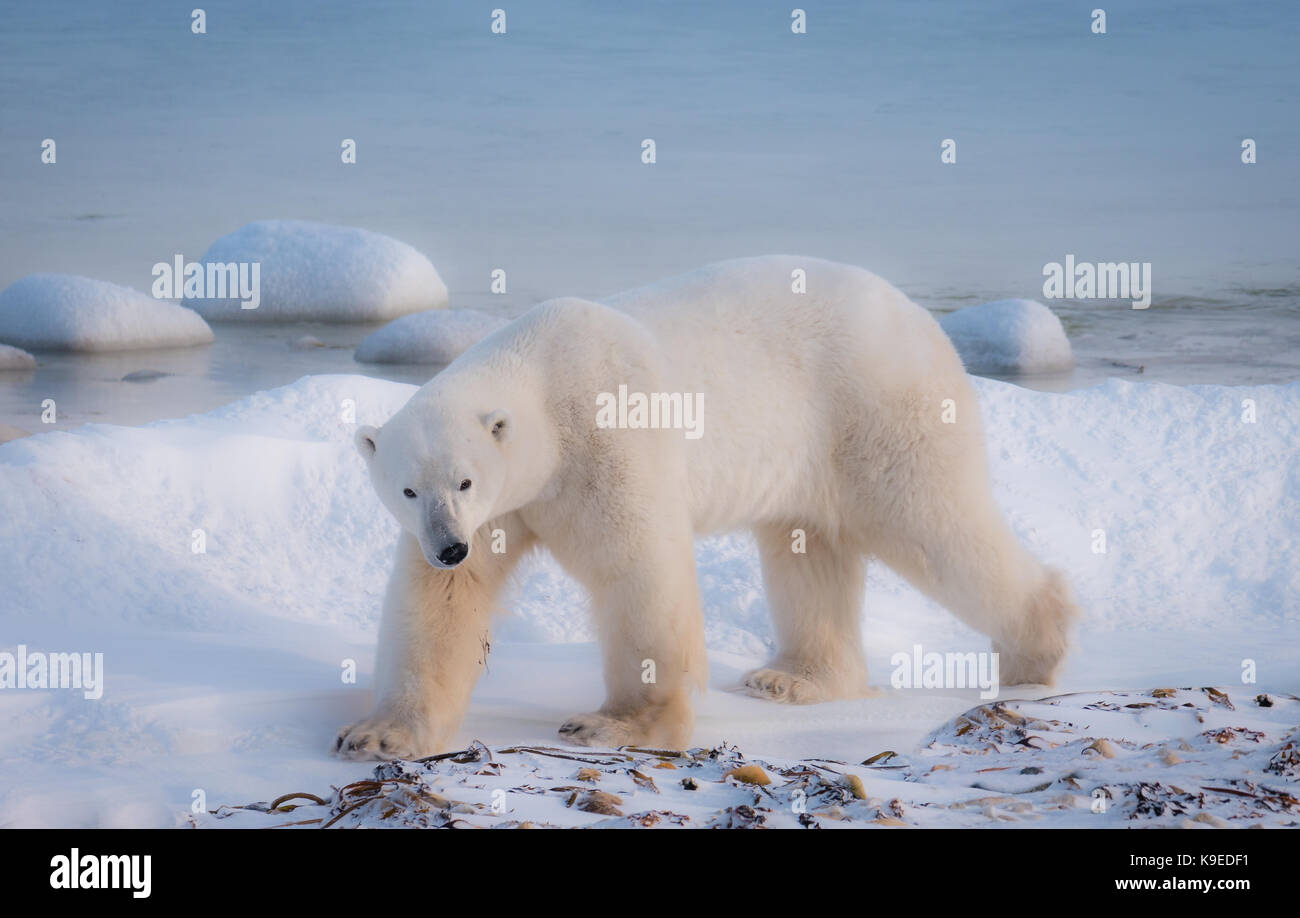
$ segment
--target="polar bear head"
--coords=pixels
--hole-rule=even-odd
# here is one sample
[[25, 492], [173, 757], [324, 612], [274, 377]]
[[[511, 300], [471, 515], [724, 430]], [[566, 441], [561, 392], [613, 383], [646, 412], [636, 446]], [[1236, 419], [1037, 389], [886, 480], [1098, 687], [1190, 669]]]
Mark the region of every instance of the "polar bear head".
[[494, 515], [495, 508], [507, 481], [508, 468], [502, 447], [512, 434], [512, 420], [507, 409], [472, 411], [456, 405], [447, 408], [408, 404], [382, 427], [360, 426], [355, 433], [355, 444], [368, 466], [374, 488], [382, 502], [406, 532], [416, 537], [427, 562], [435, 568], [452, 569], [468, 558], [474, 533]]

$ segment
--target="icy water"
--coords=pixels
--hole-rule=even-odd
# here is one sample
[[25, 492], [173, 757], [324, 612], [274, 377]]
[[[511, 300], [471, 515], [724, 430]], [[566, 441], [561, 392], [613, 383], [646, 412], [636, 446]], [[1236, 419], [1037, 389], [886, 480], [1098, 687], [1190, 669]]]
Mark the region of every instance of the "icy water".
[[[1022, 383], [1067, 390], [1114, 375], [1179, 383], [1260, 383], [1300, 379], [1300, 120], [1294, 116], [1300, 89], [1300, 5], [1288, 0], [1242, 4], [1155, 0], [1107, 3], [1107, 35], [1092, 34], [1087, 7], [1043, 0], [863, 2], [828, 0], [808, 9], [808, 34], [790, 33], [790, 8], [749, 2], [535, 3], [507, 8], [507, 34], [490, 32], [490, 7], [391, 0], [329, 7], [306, 0], [229, 4], [208, 10], [207, 35], [191, 34], [189, 8], [146, 0], [133, 4], [0, 3], [0, 287], [34, 271], [72, 272], [148, 290], [155, 262], [198, 258], [214, 239], [252, 220], [283, 217], [361, 226], [408, 241], [434, 261], [458, 305], [518, 312], [549, 295], [604, 295], [722, 258], [782, 251], [820, 256], [870, 267], [937, 312], [1008, 295], [1041, 298], [1043, 264], [1059, 260], [1151, 262], [1155, 303], [1143, 312], [1118, 303], [1056, 301], [1080, 362], [1074, 374]], [[350, 353], [368, 327], [217, 328], [217, 343], [193, 350], [92, 357], [40, 354], [36, 373], [0, 374], [0, 422], [36, 430], [42, 399], [57, 399], [60, 426], [93, 420], [135, 423], [197, 412], [310, 372], [366, 372], [420, 382], [433, 368], [358, 368]], [[508, 271], [510, 295], [492, 300], [486, 293], [493, 268]], [[291, 347], [305, 333], [334, 346], [310, 351]], [[343, 138], [357, 141], [356, 165], [339, 161]], [[57, 164], [39, 161], [44, 138], [57, 140]], [[940, 163], [940, 142], [957, 141], [957, 163]], [[1256, 140], [1258, 162], [1241, 163], [1242, 139]], [[657, 162], [641, 163], [643, 139], [656, 140]], [[121, 381], [139, 369], [168, 373], [148, 381]]]
[[[356, 343], [381, 325], [297, 323], [278, 325], [215, 324], [216, 342], [203, 347], [85, 355], [41, 353], [36, 371], [0, 373], [0, 422], [32, 433], [53, 429], [41, 421], [43, 400], [53, 398], [58, 408], [55, 428], [91, 422], [135, 424], [207, 411], [256, 391], [290, 383], [304, 375], [319, 373], [357, 373], [416, 384], [426, 382], [439, 366], [387, 366], [359, 364], [352, 357]], [[1078, 364], [1071, 373], [1005, 378], [1030, 388], [1064, 392], [1116, 377], [1140, 381], [1242, 385], [1300, 380], [1300, 327], [1294, 295], [1265, 294], [1237, 305], [1205, 301], [1155, 303], [1144, 312], [1117, 305], [1104, 308], [1058, 308], [1073, 343]], [[324, 347], [303, 347], [298, 343], [305, 335], [317, 339]], [[485, 296], [476, 308], [493, 308]], [[952, 307], [943, 303], [936, 313]]]

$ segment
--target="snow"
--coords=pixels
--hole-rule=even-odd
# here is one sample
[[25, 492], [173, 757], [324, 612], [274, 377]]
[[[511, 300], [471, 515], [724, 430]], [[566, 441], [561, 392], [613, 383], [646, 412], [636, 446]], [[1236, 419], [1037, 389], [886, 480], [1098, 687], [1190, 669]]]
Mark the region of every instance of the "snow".
[[1074, 362], [1070, 344], [1060, 321], [1049, 308], [1033, 300], [1021, 299], [1005, 299], [960, 309], [941, 317], [939, 322], [958, 350], [969, 372], [984, 374], [1032, 374], [1069, 370]]
[[185, 298], [187, 303], [209, 320], [366, 322], [391, 319], [411, 312], [446, 307], [448, 290], [428, 258], [404, 242], [364, 229], [293, 220], [271, 220], [251, 223], [213, 242], [200, 260], [203, 265], [232, 263], [259, 266], [260, 299], [256, 308], [244, 308], [245, 300], [234, 295], [225, 297]]
[[13, 345], [38, 350], [93, 352], [189, 346], [212, 343], [213, 333], [204, 320], [192, 310], [168, 301], [157, 299], [133, 289], [80, 276], [60, 274], [30, 274], [15, 281], [0, 293], [0, 339]]
[[504, 317], [469, 309], [426, 310], [399, 318], [371, 334], [360, 343], [355, 352], [355, 360], [368, 363], [411, 363], [442, 364], [449, 363], [479, 340], [507, 323]]
[[0, 371], [15, 370], [27, 370], [34, 369], [36, 365], [34, 356], [27, 352], [16, 347], [0, 344]]
[[[1287, 696], [1300, 690], [1300, 572], [1294, 563], [1300, 520], [1300, 386], [1182, 387], [1114, 381], [1069, 395], [1038, 392], [977, 378], [997, 498], [1028, 547], [1068, 573], [1086, 616], [1056, 693], [1084, 693], [1060, 704], [1104, 719], [1081, 721], [1076, 710], [1050, 715], [1036, 694], [1004, 689], [998, 700], [1023, 717], [1069, 724], [1045, 733], [1055, 748], [991, 749], [979, 765], [957, 719], [984, 706], [976, 689], [891, 689], [891, 656], [919, 644], [935, 652], [984, 650], [989, 644], [882, 567], [870, 573], [862, 627], [878, 696], [809, 707], [780, 706], [734, 692], [743, 671], [762, 662], [773, 644], [754, 545], [743, 533], [701, 539], [696, 549], [712, 671], [692, 742], [706, 752], [727, 743], [772, 770], [803, 761], [857, 763], [890, 749], [913, 771], [858, 770], [870, 800], [842, 804], [853, 825], [888, 816], [897, 797], [907, 824], [952, 824], [1032, 817], [1036, 824], [1107, 824], [1059, 797], [1090, 797], [1093, 780], [1114, 787], [1114, 820], [1165, 801], [1170, 819], [1199, 816], [1175, 790], [1193, 782], [1263, 794], [1296, 779], [1266, 770], [1300, 720]], [[374, 764], [341, 762], [325, 754], [339, 727], [368, 712], [378, 612], [397, 528], [380, 506], [350, 440], [356, 423], [382, 424], [415, 387], [354, 375], [308, 377], [203, 415], [136, 428], [98, 425], [41, 433], [0, 447], [0, 650], [104, 653], [104, 694], [97, 702], [70, 690], [0, 690], [0, 826], [179, 826], [204, 813], [307, 790], [329, 801], [331, 790], [373, 776]], [[489, 665], [456, 744], [483, 741], [512, 776], [552, 757], [501, 749], [556, 747], [562, 719], [600, 704], [601, 664], [583, 593], [546, 554], [525, 562], [495, 633]], [[615, 819], [561, 805], [530, 811], [512, 797], [516, 818], [578, 823]], [[1232, 824], [1298, 816], [1284, 801], [1272, 816], [1214, 803], [1208, 815]], [[709, 812], [754, 805], [712, 771], [702, 771], [713, 788]], [[1152, 690], [1213, 685], [1231, 696], [1233, 711], [1198, 689], [1163, 706]], [[1025, 767], [1042, 767], [1057, 784], [1041, 792], [1004, 784]], [[1031, 809], [990, 802], [932, 817], [916, 809], [982, 798], [1011, 797]], [[575, 763], [560, 759], [564, 771], [541, 770], [535, 780], [574, 785]], [[625, 814], [677, 807], [665, 801], [626, 800]], [[1074, 762], [1090, 765], [1076, 789], [1058, 783]], [[620, 796], [633, 792], [623, 772], [599, 786]], [[1158, 772], [1157, 757], [1171, 747], [1186, 763]], [[1115, 759], [1082, 751], [1107, 736]], [[1262, 692], [1279, 701], [1266, 712], [1251, 700]], [[342, 679], [347, 660], [358, 666], [357, 685]], [[1223, 744], [1202, 735], [1232, 729]], [[1152, 779], [1116, 771], [1131, 765]], [[899, 783], [909, 773], [923, 788]]]

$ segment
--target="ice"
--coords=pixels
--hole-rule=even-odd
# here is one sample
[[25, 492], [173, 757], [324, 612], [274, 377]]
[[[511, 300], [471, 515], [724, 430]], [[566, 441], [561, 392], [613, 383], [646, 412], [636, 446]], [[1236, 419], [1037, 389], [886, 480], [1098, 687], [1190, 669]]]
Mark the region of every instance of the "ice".
[[969, 372], [981, 374], [1031, 374], [1070, 370], [1074, 362], [1070, 344], [1060, 321], [1050, 309], [1036, 301], [1024, 299], [1006, 299], [963, 308], [942, 317], [939, 321], [959, 352]]
[[[0, 651], [104, 652], [105, 691], [97, 702], [67, 690], [0, 691], [0, 825], [181, 825], [199, 789], [209, 810], [307, 789], [320, 794], [371, 775], [373, 764], [339, 762], [325, 753], [337, 730], [369, 710], [377, 619], [396, 534], [351, 443], [355, 424], [381, 424], [416, 388], [356, 375], [310, 376], [201, 415], [134, 428], [95, 424], [23, 438], [0, 449]], [[1068, 394], [1039, 393], [994, 380], [976, 379], [997, 499], [1025, 544], [1070, 577], [1085, 616], [1057, 692], [1237, 684], [1238, 710], [1258, 692], [1295, 693], [1300, 686], [1300, 649], [1294, 640], [1300, 592], [1294, 549], [1300, 525], [1300, 386], [1184, 387], [1116, 382]], [[889, 748], [916, 762], [932, 732], [981, 704], [977, 690], [890, 690], [891, 655], [918, 644], [937, 652], [987, 649], [988, 643], [881, 566], [871, 568], [862, 628], [877, 697], [796, 708], [748, 698], [730, 691], [774, 646], [755, 547], [748, 534], [699, 539], [696, 553], [710, 657], [710, 689], [698, 699], [697, 747], [734, 743], [753, 760], [776, 762], [822, 756], [856, 763]], [[491, 661], [455, 743], [556, 745], [562, 719], [601, 703], [601, 663], [583, 591], [544, 553], [521, 569], [493, 636]], [[970, 800], [970, 788], [946, 790], [929, 778], [942, 800]], [[1207, 768], [1259, 767], [1224, 755]], [[1132, 734], [1110, 732], [1121, 762]], [[1173, 724], [1152, 739], [1194, 735]], [[349, 660], [358, 664], [357, 684], [341, 679]], [[1241, 686], [1245, 660], [1259, 681]], [[1153, 792], [1134, 787], [1125, 808]], [[924, 769], [943, 760], [928, 750]]]
[[30, 274], [10, 284], [0, 295], [0, 340], [29, 349], [94, 352], [189, 346], [212, 343], [214, 333], [196, 312], [169, 301], [157, 299], [130, 288], [79, 276], [60, 274]]
[[446, 307], [448, 291], [432, 263], [407, 243], [364, 229], [293, 220], [269, 220], [249, 224], [215, 241], [200, 260], [205, 267], [218, 264], [257, 265], [259, 285], [256, 308], [244, 308], [252, 299], [227, 291], [225, 297], [186, 298], [185, 302], [209, 320], [366, 322], [385, 320], [415, 312]]
[[34, 356], [27, 352], [16, 347], [0, 344], [0, 371], [13, 370], [30, 370], [35, 369], [36, 364]]
[[[351, 6], [337, 15], [319, 17], [317, 0], [223, 6], [221, 40], [157, 41], [156, 28], [173, 14], [165, 0], [137, 0], [138, 15], [112, 19], [114, 42], [98, 26], [70, 31], [64, 4], [28, 3], [20, 26], [0, 30], [4, 138], [58, 138], [60, 163], [47, 166], [38, 155], [8, 157], [0, 219], [0, 288], [26, 272], [69, 270], [148, 290], [148, 267], [180, 250], [193, 260], [218, 236], [258, 218], [286, 216], [369, 227], [405, 241], [431, 257], [460, 307], [501, 268], [519, 305], [567, 294], [594, 298], [748, 251], [798, 250], [870, 268], [919, 302], [947, 308], [1011, 296], [1041, 298], [1043, 266], [1071, 254], [1088, 261], [1153, 262], [1155, 303], [1148, 312], [1086, 300], [1050, 302], [1067, 325], [1084, 385], [1118, 374], [1107, 361], [1121, 359], [1176, 383], [1276, 382], [1300, 378], [1300, 291], [1294, 238], [1300, 221], [1300, 119], [1294, 118], [1300, 3], [1242, 4], [1225, 32], [1219, 3], [1145, 0], [1105, 37], [1074, 29], [1070, 6], [1002, 0], [995, 15], [968, 0], [821, 4], [801, 37], [752, 0], [696, 4], [601, 4], [559, 4], [510, 24], [511, 36], [485, 36], [479, 5], [409, 1]], [[1085, 74], [1088, 111], [1105, 113], [1105, 130], [1077, 131], [1061, 100], [1077, 98]], [[175, 117], [175, 87], [159, 74], [183, 74], [186, 104], [203, 117]], [[69, 148], [51, 125], [55, 112], [80, 132]], [[1239, 161], [1245, 136], [1261, 141], [1257, 165]], [[958, 164], [939, 163], [941, 139], [958, 141]], [[358, 140], [358, 163], [341, 164], [339, 142]], [[658, 141], [658, 163], [639, 162], [645, 137]], [[797, 196], [799, 216], [771, 226]], [[397, 39], [437, 35], [436, 55], [424, 41]], [[594, 42], [594, 34], [623, 36], [621, 43]]]
[[507, 323], [504, 317], [470, 309], [448, 309], [419, 312], [397, 319], [365, 338], [356, 349], [355, 358], [358, 362], [373, 363], [442, 364], [449, 363], [479, 340]]

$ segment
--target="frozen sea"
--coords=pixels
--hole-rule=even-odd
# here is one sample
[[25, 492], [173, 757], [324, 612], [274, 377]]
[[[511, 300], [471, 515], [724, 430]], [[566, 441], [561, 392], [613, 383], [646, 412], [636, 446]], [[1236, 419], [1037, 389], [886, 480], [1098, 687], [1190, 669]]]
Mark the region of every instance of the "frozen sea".
[[[83, 4], [4, 4], [0, 12], [0, 287], [34, 271], [75, 273], [149, 290], [152, 266], [179, 253], [196, 260], [214, 239], [256, 219], [286, 217], [365, 227], [407, 241], [432, 259], [451, 290], [452, 304], [516, 314], [550, 295], [604, 295], [726, 257], [774, 252], [811, 254], [870, 267], [937, 312], [1005, 296], [1041, 298], [1043, 264], [1061, 260], [1151, 262], [1155, 302], [1143, 312], [1116, 302], [1054, 300], [1079, 358], [1075, 373], [1021, 382], [1062, 391], [1113, 377], [1181, 383], [1256, 384], [1300, 379], [1300, 120], [1295, 117], [1300, 6], [1293, 3], [1109, 3], [1106, 35], [1092, 34], [1087, 10], [1067, 3], [823, 2], [808, 10], [807, 34], [792, 34], [789, 9], [756, 3], [528, 4], [509, 8], [506, 35], [491, 34], [488, 9], [400, 1], [321, 9], [314, 3], [234, 4], [208, 10], [207, 34], [191, 34], [189, 11], [147, 0], [124, 7]], [[207, 348], [86, 358], [40, 353], [37, 371], [0, 378], [0, 422], [31, 430], [47, 397], [60, 404], [59, 427], [94, 420], [133, 424], [201, 411], [314, 372], [363, 372], [418, 382], [431, 368], [358, 368], [350, 350], [372, 327], [217, 328], [217, 342]], [[338, 347], [297, 353], [288, 345], [306, 333]], [[492, 269], [507, 270], [508, 294], [488, 294]], [[170, 373], [147, 384], [120, 381], [138, 369]], [[57, 164], [40, 163], [42, 139], [57, 140]], [[940, 164], [942, 139], [957, 140], [957, 163]], [[356, 165], [340, 162], [342, 139], [357, 141]], [[1239, 161], [1245, 137], [1259, 145], [1255, 165]], [[640, 162], [642, 139], [656, 140], [657, 163]]]

